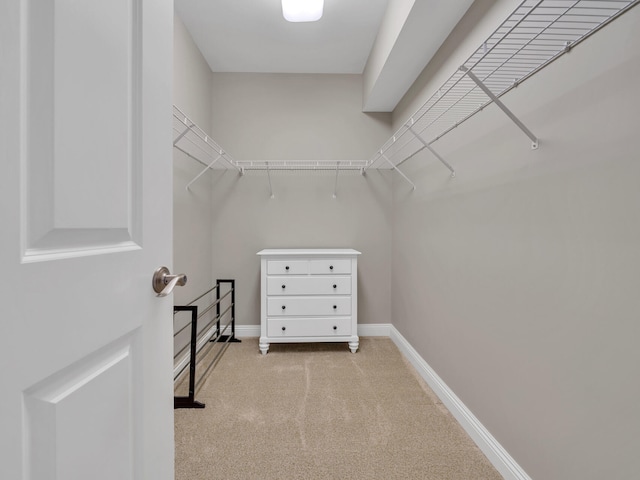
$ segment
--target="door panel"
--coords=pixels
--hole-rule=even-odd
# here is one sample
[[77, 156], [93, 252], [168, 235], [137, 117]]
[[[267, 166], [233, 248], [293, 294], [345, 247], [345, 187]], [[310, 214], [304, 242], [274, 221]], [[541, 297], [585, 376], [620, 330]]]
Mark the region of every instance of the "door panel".
[[134, 249], [139, 241], [140, 181], [141, 146], [139, 142], [141, 96], [140, 69], [141, 36], [138, 0], [116, 0], [108, 2], [84, 2], [65, 0], [32, 0], [27, 2], [26, 43], [22, 61], [26, 68], [24, 99], [27, 127], [24, 131], [26, 141], [24, 199], [24, 261], [90, 254], [105, 248]]
[[151, 275], [160, 265], [172, 265], [172, 217], [171, 80], [173, 3], [165, 0], [8, 0], [0, 2], [0, 163], [2, 170], [0, 177], [0, 314], [3, 327], [0, 343], [0, 478], [18, 480], [65, 479], [137, 479], [169, 480], [173, 478], [172, 297], [157, 298], [151, 287]]
[[25, 455], [30, 480], [56, 478], [72, 480], [81, 480], [95, 477], [127, 480], [134, 478], [133, 450], [134, 442], [139, 439], [134, 438], [133, 405], [140, 400], [139, 394], [134, 387], [140, 372], [134, 372], [133, 347], [130, 338], [107, 347], [99, 354], [80, 360], [73, 365], [25, 391], [25, 430], [26, 440]]

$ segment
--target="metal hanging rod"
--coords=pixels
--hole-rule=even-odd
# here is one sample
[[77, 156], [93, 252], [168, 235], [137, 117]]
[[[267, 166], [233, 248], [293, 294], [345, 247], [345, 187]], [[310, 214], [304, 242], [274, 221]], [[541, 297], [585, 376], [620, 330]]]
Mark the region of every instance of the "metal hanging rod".
[[247, 171], [266, 171], [269, 185], [270, 198], [275, 198], [271, 178], [271, 172], [292, 171], [319, 172], [330, 172], [335, 171], [334, 191], [332, 197], [337, 198], [338, 175], [340, 171], [357, 171], [362, 174], [367, 163], [366, 160], [285, 160], [276, 161], [269, 160], [245, 160], [236, 162], [241, 169], [243, 173]]
[[423, 149], [428, 149], [453, 172], [453, 168], [444, 161], [431, 147], [433, 143], [491, 103], [496, 103], [511, 120], [531, 139], [533, 148], [537, 148], [538, 138], [498, 99], [503, 95], [537, 72], [626, 11], [638, 4], [640, 0], [524, 0], [493, 33], [431, 96], [398, 130], [367, 163], [365, 169], [376, 168], [384, 162], [397, 166]]
[[271, 177], [272, 172], [293, 171], [298, 170], [307, 172], [311, 171], [324, 172], [330, 172], [335, 171], [333, 197], [337, 199], [338, 177], [340, 171], [356, 171], [363, 175], [365, 161], [347, 161], [345, 166], [342, 161], [239, 161], [238, 163], [243, 171], [266, 171], [270, 194], [270, 198], [275, 198]]
[[244, 170], [249, 171], [254, 170], [259, 171], [268, 169], [272, 171], [293, 170], [316, 171], [328, 171], [341, 170], [361, 171], [367, 164], [367, 160], [267, 160], [240, 160], [235, 163]]

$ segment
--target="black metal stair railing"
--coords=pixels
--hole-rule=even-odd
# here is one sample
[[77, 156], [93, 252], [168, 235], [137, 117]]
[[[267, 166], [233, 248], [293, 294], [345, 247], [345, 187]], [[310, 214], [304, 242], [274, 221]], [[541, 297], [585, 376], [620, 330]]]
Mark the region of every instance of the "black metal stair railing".
[[[180, 328], [174, 334], [174, 339], [190, 326], [190, 341], [174, 355], [174, 383], [182, 379], [188, 367], [188, 394], [184, 396], [174, 396], [174, 408], [205, 408], [204, 404], [195, 400], [196, 393], [212, 367], [216, 364], [230, 343], [241, 342], [235, 336], [235, 279], [218, 279], [214, 286], [187, 304], [174, 306], [174, 323], [179, 312], [190, 312], [190, 321]], [[208, 302], [204, 305], [199, 306], [195, 303], [215, 292], [215, 300]], [[200, 371], [202, 362], [209, 357], [212, 357], [202, 372], [197, 374], [196, 370]], [[198, 321], [206, 318], [206, 323], [199, 328]], [[216, 345], [222, 345], [216, 353], [211, 352]], [[221, 291], [226, 286], [224, 293]], [[227, 322], [222, 324], [223, 320]]]

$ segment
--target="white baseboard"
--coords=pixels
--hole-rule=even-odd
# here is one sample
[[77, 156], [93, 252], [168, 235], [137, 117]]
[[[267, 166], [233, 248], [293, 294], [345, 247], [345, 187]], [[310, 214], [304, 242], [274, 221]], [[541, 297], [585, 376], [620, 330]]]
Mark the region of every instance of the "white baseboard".
[[440, 399], [493, 465], [506, 480], [532, 480], [526, 473], [464, 404], [399, 332], [395, 327], [391, 326], [389, 336], [396, 345]]
[[[532, 480], [473, 414], [410, 344], [392, 324], [358, 324], [358, 336], [382, 336], [390, 338], [439, 398], [502, 476], [507, 480]], [[238, 338], [260, 336], [260, 325], [236, 325], [235, 331]]]
[[260, 329], [260, 325], [235, 325], [235, 336], [239, 338], [247, 337], [260, 337], [261, 330]]
[[390, 337], [392, 325], [390, 324], [358, 324], [358, 336], [386, 337]]

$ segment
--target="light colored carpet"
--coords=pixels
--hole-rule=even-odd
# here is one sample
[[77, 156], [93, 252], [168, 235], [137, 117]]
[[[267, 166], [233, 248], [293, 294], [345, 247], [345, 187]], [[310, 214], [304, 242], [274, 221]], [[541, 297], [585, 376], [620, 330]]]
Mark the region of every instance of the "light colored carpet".
[[257, 339], [246, 338], [239, 344], [231, 344], [196, 395], [196, 399], [207, 404], [204, 410], [175, 410], [176, 480], [243, 479], [380, 479], [497, 480], [502, 478], [434, 394], [406, 361], [390, 339], [377, 337], [361, 338], [360, 350], [355, 354], [350, 353], [346, 344], [272, 344], [269, 354], [262, 356], [259, 352]]

